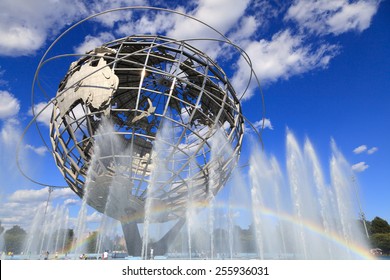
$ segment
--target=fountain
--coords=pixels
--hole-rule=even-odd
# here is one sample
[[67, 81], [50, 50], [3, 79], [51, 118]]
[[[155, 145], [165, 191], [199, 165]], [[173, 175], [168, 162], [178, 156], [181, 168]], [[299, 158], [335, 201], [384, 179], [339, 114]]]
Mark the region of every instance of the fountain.
[[[257, 144], [252, 144], [248, 175], [244, 171], [236, 170], [231, 180], [230, 198], [225, 199], [224, 204], [216, 206], [216, 198], [210, 196], [208, 206], [192, 204], [190, 191], [186, 212], [186, 225], [180, 235], [186, 244], [180, 258], [189, 259], [199, 257], [214, 259], [226, 255], [232, 259], [241, 257], [246, 253], [240, 248], [238, 232], [233, 230], [237, 223], [232, 214], [229, 201], [234, 198], [236, 191], [250, 191], [252, 200], [247, 210], [251, 207], [254, 239], [252, 245], [256, 247], [256, 253], [250, 257], [265, 259], [351, 259], [368, 257], [366, 240], [354, 214], [355, 208], [353, 200], [352, 170], [332, 139], [332, 155], [330, 163], [330, 182], [327, 184], [324, 173], [311, 141], [306, 139], [304, 147], [300, 147], [292, 132], [288, 131], [286, 139], [286, 175], [281, 170], [280, 164], [274, 156], [267, 157]], [[147, 258], [150, 251], [150, 235], [156, 236], [157, 227], [151, 227], [149, 222], [155, 214], [152, 210], [155, 200], [152, 198], [146, 209], [142, 232], [142, 257]], [[211, 157], [229, 156], [228, 142], [221, 134], [217, 133], [210, 141], [213, 153]], [[170, 149], [157, 140], [154, 151], [159, 158], [159, 162], [154, 179], [165, 180], [161, 176], [167, 172], [163, 155]], [[221, 246], [216, 246], [216, 226], [226, 229], [228, 250], [224, 251]], [[192, 246], [198, 234], [206, 233], [206, 238], [197, 244], [197, 250], [205, 252], [201, 256], [194, 253]], [[163, 127], [161, 137], [166, 140], [172, 131], [169, 127]], [[97, 148], [100, 149], [100, 145], [108, 147], [106, 142], [98, 142]], [[212, 170], [212, 178], [216, 178], [218, 170]], [[225, 215], [217, 215], [217, 211], [222, 211]], [[106, 134], [110, 129], [106, 126], [104, 130]], [[115, 141], [115, 135], [113, 140], [110, 136], [109, 143]], [[168, 255], [173, 256], [168, 248]]]
[[4, 249], [5, 249], [4, 236], [5, 231], [4, 231], [0, 233], [0, 260], [3, 260], [5, 257], [6, 253]]
[[[241, 258], [280, 259], [356, 259], [369, 257], [367, 242], [356, 220], [356, 209], [353, 200], [352, 170], [332, 139], [331, 144], [332, 153], [329, 165], [330, 174], [328, 181], [310, 139], [306, 139], [302, 149], [292, 132], [288, 130], [286, 138], [286, 172], [282, 171], [280, 162], [273, 156], [268, 156], [257, 144], [251, 144], [249, 167], [235, 170], [229, 183], [226, 198], [210, 197], [208, 205], [193, 202], [189, 191], [186, 209], [186, 224], [179, 234], [181, 242], [181, 253], [174, 253], [177, 240], [167, 244], [166, 257], [190, 259], [197, 258], [217, 259], [226, 257], [230, 259]], [[86, 250], [84, 241], [87, 237], [86, 224], [88, 193], [83, 200], [74, 229], [75, 236], [72, 248], [65, 248], [66, 235], [69, 224], [69, 212], [64, 206], [50, 207], [46, 214], [43, 205], [32, 222], [25, 248], [25, 258], [44, 258], [38, 256], [43, 252], [59, 252], [76, 258]], [[155, 201], [152, 197], [146, 209], [143, 224], [139, 229], [142, 242], [142, 258], [150, 258], [150, 251], [155, 245], [150, 239], [159, 239], [168, 231], [160, 224], [156, 225], [148, 223], [153, 220]], [[236, 204], [245, 205], [247, 213], [251, 214], [251, 220], [253, 237], [250, 242], [255, 249], [252, 253], [244, 250], [238, 227], [241, 221], [234, 217], [234, 209]], [[103, 121], [98, 133], [95, 149], [97, 159], [105, 153], [104, 149], [120, 143], [116, 135], [111, 133], [112, 125], [109, 121]], [[95, 251], [99, 257], [105, 249], [110, 249], [103, 241], [112, 236], [117, 223], [106, 215], [102, 215]], [[231, 150], [223, 134], [217, 133], [210, 141], [213, 153], [211, 157], [229, 156]], [[158, 140], [153, 152], [160, 158], [153, 180], [162, 180], [167, 171], [163, 156], [171, 149]], [[165, 140], [172, 135], [172, 129], [168, 126], [164, 126], [160, 134]], [[238, 201], [239, 193], [250, 193], [252, 201]], [[131, 152], [123, 148], [123, 157]], [[107, 205], [111, 204], [109, 192]], [[213, 174], [211, 178], [217, 178], [218, 174]], [[210, 172], [217, 173], [218, 169]], [[113, 180], [112, 184], [119, 183]]]
[[38, 208], [37, 212], [30, 226], [25, 244], [24, 250], [25, 258], [30, 259], [43, 259], [45, 251], [52, 254], [59, 253], [63, 253], [65, 249], [65, 244], [68, 232], [67, 231], [68, 227], [69, 215], [68, 209], [63, 206], [58, 205], [55, 209], [43, 205]]
[[[282, 172], [279, 162], [259, 149], [257, 142], [251, 145], [249, 171], [235, 169], [240, 159], [244, 133], [244, 122], [253, 127], [242, 113], [240, 99], [245, 93], [237, 93], [223, 69], [214, 60], [191, 44], [194, 40], [179, 40], [159, 35], [134, 35], [108, 42], [82, 55], [78, 54], [59, 84], [55, 97], [48, 103], [53, 105], [50, 127], [50, 140], [55, 161], [68, 186], [83, 200], [76, 225], [73, 248], [76, 256], [87, 249], [79, 245], [86, 237], [87, 208], [91, 206], [99, 212], [121, 223], [129, 255], [144, 259], [155, 256], [190, 258], [242, 258], [286, 258], [311, 259], [358, 258], [364, 256], [364, 241], [354, 219], [349, 166], [333, 142], [329, 184], [327, 184], [312, 144], [307, 140], [302, 150], [291, 132], [287, 132], [286, 172]], [[32, 236], [28, 243], [28, 249], [33, 247], [42, 250], [56, 249], [63, 241], [58, 235], [64, 219], [69, 219], [63, 208], [57, 208], [50, 216], [43, 215], [45, 221], [38, 247]], [[241, 230], [232, 210], [235, 197], [220, 198], [220, 192], [230, 180], [235, 186], [230, 185], [230, 194], [250, 192], [251, 202], [244, 201], [245, 207], [252, 210], [251, 229]], [[216, 32], [221, 39], [211, 39], [235, 50], [249, 65], [248, 89], [252, 78], [259, 84], [248, 57], [245, 52], [209, 25], [189, 17]], [[46, 57], [61, 38], [86, 19], [66, 30], [49, 48], [42, 59], [33, 83], [33, 93], [44, 65], [65, 56]], [[95, 250], [100, 254], [107, 224], [107, 219], [103, 217]], [[188, 17], [180, 12], [151, 7], [147, 9], [173, 13]], [[33, 123], [45, 108], [34, 116]], [[41, 224], [42, 214], [35, 223]], [[92, 19], [105, 12], [87, 18]]]
[[346, 259], [363, 258], [368, 256], [367, 240], [358, 224], [356, 213], [356, 206], [353, 202], [352, 172], [351, 167], [337, 148], [335, 142], [331, 141], [332, 153], [330, 164], [330, 184], [325, 183], [324, 175], [311, 141], [307, 139], [302, 150], [292, 133], [288, 130], [286, 140], [287, 153], [286, 157], [287, 173], [285, 178], [280, 170], [280, 166], [274, 157], [267, 158], [261, 151], [257, 150], [252, 154], [250, 165], [251, 190], [253, 199], [253, 217], [255, 228], [257, 246], [260, 258], [287, 258], [310, 259]]

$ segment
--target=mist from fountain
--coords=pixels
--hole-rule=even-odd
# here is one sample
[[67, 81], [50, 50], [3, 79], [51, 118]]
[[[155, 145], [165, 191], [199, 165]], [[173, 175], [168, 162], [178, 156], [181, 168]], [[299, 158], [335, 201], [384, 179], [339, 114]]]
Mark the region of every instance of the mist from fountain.
[[[243, 241], [240, 237], [239, 231], [243, 226], [242, 220], [253, 220], [251, 205], [252, 205], [252, 198], [251, 191], [249, 187], [248, 179], [246, 170], [248, 166], [239, 166], [234, 170], [226, 187], [227, 200], [225, 204], [226, 212], [226, 228], [228, 237], [227, 240], [228, 247], [226, 252], [226, 256], [231, 259], [237, 258], [245, 252], [245, 245]], [[254, 242], [252, 246], [257, 246]], [[224, 228], [222, 224], [221, 228]]]
[[[216, 129], [213, 135], [209, 140], [211, 148], [211, 160], [214, 164], [210, 166], [209, 179], [210, 180], [209, 185], [212, 186], [219, 185], [219, 183], [224, 181], [222, 169], [223, 162], [227, 162], [228, 159], [236, 160], [233, 155], [234, 154], [230, 144], [225, 135], [222, 128], [218, 128], [220, 129]], [[215, 226], [216, 222], [215, 211], [215, 195], [214, 190], [210, 189], [208, 191], [209, 210], [209, 214], [208, 218], [209, 220], [208, 225], [210, 240], [210, 258], [213, 259], [215, 258], [214, 237]], [[230, 255], [232, 255], [233, 249], [233, 233], [234, 227], [232, 223], [232, 218], [228, 210], [225, 216], [226, 216], [225, 225], [227, 221], [228, 229], [228, 233], [229, 249]]]
[[[287, 177], [283, 177], [275, 157], [268, 157], [258, 149], [253, 152], [250, 163], [250, 173], [253, 204], [253, 218], [256, 236], [259, 258], [337, 259], [349, 259], [363, 257], [350, 249], [358, 247], [368, 252], [366, 241], [355, 215], [356, 206], [353, 202], [352, 178], [353, 174], [350, 166], [332, 140], [332, 157], [330, 163], [330, 185], [325, 183], [324, 175], [314, 148], [310, 141], [306, 139], [303, 150], [301, 149], [294, 135], [288, 130], [286, 141], [286, 155]], [[283, 186], [283, 181], [288, 186]], [[285, 199], [290, 196], [290, 200]]]
[[172, 125], [167, 122], [162, 121], [154, 142], [151, 157], [151, 162], [153, 166], [150, 177], [150, 182], [146, 190], [145, 211], [143, 227], [142, 244], [142, 249], [141, 258], [146, 259], [150, 256], [153, 249], [149, 245], [151, 241], [150, 231], [154, 231], [153, 237], [159, 239], [166, 230], [163, 223], [158, 223], [151, 226], [151, 224], [157, 220], [159, 213], [155, 212], [154, 209], [158, 209], [159, 204], [158, 201], [158, 197], [162, 194], [160, 188], [161, 182], [167, 182], [174, 174], [174, 172], [180, 167], [176, 166], [177, 156], [171, 143], [175, 143], [175, 131]]
[[[209, 252], [201, 256], [213, 259], [225, 253], [219, 246], [217, 255], [215, 244], [216, 240], [215, 232], [217, 225], [227, 230], [228, 254], [231, 258], [237, 257], [242, 251], [239, 237], [235, 228], [239, 223], [234, 217], [229, 205], [241, 203], [236, 201], [231, 203], [237, 196], [237, 192], [245, 191], [249, 182], [252, 210], [252, 221], [258, 258], [263, 259], [275, 258], [322, 259], [339, 259], [360, 258], [356, 253], [352, 253], [348, 246], [367, 246], [356, 221], [352, 200], [351, 171], [350, 166], [332, 141], [332, 158], [330, 166], [330, 183], [326, 185], [324, 174], [313, 146], [307, 138], [302, 149], [293, 134], [288, 130], [286, 138], [286, 176], [281, 170], [280, 164], [274, 156], [268, 157], [256, 145], [252, 145], [248, 179], [243, 179], [245, 175], [237, 169], [232, 177], [234, 187], [230, 189], [230, 197], [227, 201], [225, 209], [221, 211], [225, 213], [217, 216], [213, 191], [208, 192], [208, 207], [199, 208], [192, 203], [191, 191], [189, 191], [186, 213], [187, 222], [181, 238], [185, 238], [182, 257], [191, 259], [193, 254], [193, 244], [197, 244], [196, 251]], [[167, 180], [178, 168], [174, 159], [167, 160], [167, 155], [173, 150], [169, 144], [173, 142], [175, 135], [172, 127], [162, 125], [153, 147], [152, 161], [154, 165], [145, 206], [145, 218], [142, 227], [142, 258], [146, 259], [149, 253], [151, 236], [161, 235], [161, 225], [154, 225], [154, 209], [157, 197], [158, 182]], [[232, 154], [227, 141], [218, 130], [210, 141], [212, 159], [217, 163], [209, 167], [210, 186], [214, 185], [214, 180], [222, 180], [219, 170], [218, 158]], [[208, 238], [201, 236], [203, 232], [207, 232]], [[187, 175], [191, 176], [191, 163]], [[191, 181], [189, 181], [189, 190], [191, 189]]]
[[[95, 195], [99, 198], [107, 197], [104, 202], [103, 213], [97, 233], [97, 240], [95, 250], [98, 257], [105, 251], [109, 251], [109, 238], [115, 234], [119, 222], [108, 216], [115, 214], [113, 212], [122, 210], [126, 204], [129, 181], [122, 176], [128, 171], [122, 168], [131, 166], [132, 160], [132, 154], [131, 147], [126, 147], [118, 135], [115, 134], [114, 128], [109, 119], [103, 117], [95, 137], [94, 149], [94, 153], [89, 170], [90, 175], [88, 178], [94, 177], [95, 178], [91, 184], [91, 192], [95, 190]], [[108, 157], [111, 162], [108, 167], [104, 172], [108, 172], [113, 174], [113, 176], [105, 176], [105, 173], [100, 179], [98, 174], [95, 174], [96, 170], [102, 170], [101, 162], [107, 160]], [[110, 157], [112, 153], [123, 155], [119, 157]], [[123, 215], [122, 211], [120, 213], [119, 217]], [[100, 181], [101, 186], [98, 186]]]
[[51, 205], [48, 210], [47, 207], [42, 205], [37, 211], [37, 212], [28, 231], [27, 239], [26, 239], [23, 252], [29, 258], [38, 258], [36, 257], [42, 258], [44, 252], [54, 253], [63, 252], [65, 248], [65, 242], [67, 238], [67, 233], [69, 214], [68, 209], [64, 206], [57, 205], [53, 211]]
[[6, 254], [5, 251], [5, 246], [4, 237], [5, 231], [3, 230], [4, 231], [0, 233], [0, 260], [3, 260], [4, 259]]
[[[254, 257], [262, 259], [352, 259], [365, 257], [363, 251], [367, 250], [367, 242], [357, 222], [353, 192], [352, 173], [350, 166], [336, 146], [335, 142], [331, 140], [331, 155], [328, 180], [324, 172], [312, 143], [307, 138], [302, 148], [290, 130], [286, 133], [286, 172], [282, 171], [281, 165], [274, 156], [267, 156], [256, 143], [251, 145], [249, 167], [248, 172], [243, 168], [237, 168], [231, 176], [227, 193], [222, 207], [219, 196], [214, 197], [212, 188], [208, 193], [208, 206], [199, 205], [192, 200], [192, 181], [188, 180], [188, 196], [185, 214], [186, 223], [180, 235], [181, 251], [176, 257], [189, 259], [196, 258], [223, 258], [226, 254], [230, 259], [243, 258], [247, 246], [243, 246], [239, 228], [242, 212], [236, 212], [237, 205], [246, 207], [251, 224], [253, 237], [250, 246], [257, 249]], [[152, 161], [154, 166], [147, 191], [144, 223], [140, 227], [142, 246], [141, 257], [145, 259], [149, 256], [151, 240], [164, 234], [171, 225], [154, 224], [159, 213], [154, 213], [158, 196], [159, 182], [168, 180], [178, 168], [179, 157], [167, 159], [173, 148], [167, 143], [174, 143], [176, 133], [172, 127], [162, 125], [153, 147]], [[57, 206], [54, 210], [50, 208], [45, 215], [44, 207], [40, 208], [32, 223], [24, 251], [30, 254], [39, 254], [45, 251], [56, 252], [64, 249], [69, 219], [69, 210], [63, 206]], [[95, 153], [90, 166], [95, 167], [99, 159], [112, 149], [121, 150], [124, 157], [115, 158], [114, 163], [110, 168], [120, 173], [119, 167], [131, 163], [131, 149], [124, 148], [113, 131], [112, 123], [104, 120], [95, 140]], [[224, 134], [217, 130], [209, 141], [211, 149], [210, 157], [216, 163], [208, 167], [210, 186], [214, 186], [215, 180], [224, 180], [219, 171], [224, 157], [230, 157], [232, 152]], [[89, 184], [96, 179], [90, 167], [86, 184], [86, 192], [74, 228], [73, 253], [75, 257], [87, 251], [83, 241], [87, 238], [87, 211]], [[109, 249], [106, 240], [112, 237], [118, 225], [112, 218], [102, 215], [95, 250], [98, 255], [105, 250]], [[121, 176], [113, 176], [109, 186], [105, 209], [120, 209], [121, 199], [126, 189]], [[196, 171], [196, 163], [191, 162], [183, 175], [192, 176]], [[167, 257], [173, 256], [171, 252], [178, 249], [173, 244], [169, 244]]]
[[82, 202], [80, 210], [79, 210], [74, 231], [74, 238], [72, 242], [72, 246], [71, 247], [72, 249], [70, 253], [73, 254], [74, 258], [76, 258], [87, 250], [86, 246], [86, 242], [83, 241], [87, 238], [87, 219], [88, 207], [87, 203], [88, 193], [88, 188], [87, 186]]
[[[196, 208], [194, 204], [193, 183], [194, 182], [190, 181], [188, 187], [188, 193], [186, 209], [186, 228], [188, 252], [188, 259], [192, 259], [193, 250], [192, 249], [192, 244], [193, 240], [192, 235], [195, 228], [196, 223], [196, 219], [195, 218], [197, 214], [196, 212]], [[196, 173], [192, 170], [195, 170], [195, 164], [191, 161], [189, 165], [189, 171], [188, 175], [190, 178]]]

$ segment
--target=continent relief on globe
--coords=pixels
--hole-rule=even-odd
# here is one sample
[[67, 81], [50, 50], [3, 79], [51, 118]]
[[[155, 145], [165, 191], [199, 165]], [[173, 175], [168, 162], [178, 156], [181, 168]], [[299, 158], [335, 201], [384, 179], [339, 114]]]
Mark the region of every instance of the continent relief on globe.
[[92, 107], [97, 110], [102, 110], [105, 115], [109, 115], [109, 106], [113, 94], [116, 90], [119, 83], [119, 79], [115, 74], [111, 68], [107, 66], [107, 62], [103, 56], [108, 53], [116, 54], [114, 49], [100, 47], [92, 51], [99, 58], [96, 65], [96, 60], [92, 60], [88, 63], [82, 64], [78, 70], [73, 70], [77, 67], [77, 62], [72, 63], [68, 72], [71, 75], [66, 79], [65, 86], [57, 92], [58, 99], [58, 104], [56, 104], [60, 111], [60, 116], [63, 117], [71, 109], [75, 102], [81, 99], [84, 103]]

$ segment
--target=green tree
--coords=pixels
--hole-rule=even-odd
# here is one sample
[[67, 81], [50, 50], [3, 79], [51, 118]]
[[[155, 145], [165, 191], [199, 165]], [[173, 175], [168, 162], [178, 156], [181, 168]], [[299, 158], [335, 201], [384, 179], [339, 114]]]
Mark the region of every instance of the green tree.
[[255, 229], [253, 224], [252, 224], [247, 228], [249, 229], [240, 229], [242, 228], [236, 226], [235, 229], [235, 233], [239, 232], [239, 238], [241, 247], [241, 251], [247, 253], [255, 253], [257, 250], [256, 242]]
[[126, 245], [121, 242], [122, 237], [118, 235], [116, 235], [113, 241], [113, 250], [118, 251], [125, 251], [127, 250]]
[[382, 249], [384, 253], [389, 254], [390, 252], [390, 233], [376, 233], [371, 236], [371, 242], [373, 247]]
[[379, 217], [375, 217], [371, 222], [371, 224], [370, 229], [372, 234], [383, 233], [390, 233], [390, 226], [387, 221]]
[[99, 232], [95, 231], [91, 233], [90, 233], [88, 237], [86, 238], [88, 239], [87, 246], [86, 251], [87, 249], [87, 253], [96, 253], [96, 247], [97, 243], [98, 233]]
[[12, 252], [15, 254], [19, 254], [22, 252], [26, 236], [26, 233], [24, 229], [23, 229], [19, 226], [15, 225], [10, 229], [6, 231], [5, 231], [4, 235], [5, 251], [8, 252]]
[[66, 236], [65, 245], [63, 249], [65, 251], [66, 251], [72, 247], [72, 245], [74, 237], [74, 230], [72, 229], [67, 229]]
[[0, 223], [0, 234], [2, 234], [4, 230], [4, 228], [1, 223], [1, 220]]

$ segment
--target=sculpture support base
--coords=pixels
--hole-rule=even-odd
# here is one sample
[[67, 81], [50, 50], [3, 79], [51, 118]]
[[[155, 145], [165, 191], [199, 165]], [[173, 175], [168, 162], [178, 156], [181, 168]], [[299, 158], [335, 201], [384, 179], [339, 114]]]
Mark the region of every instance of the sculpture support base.
[[141, 256], [142, 246], [142, 240], [139, 232], [138, 227], [136, 222], [125, 223], [121, 223], [122, 227], [124, 236], [126, 243], [126, 245], [129, 256]]
[[[142, 250], [142, 240], [139, 232], [138, 227], [136, 222], [124, 223], [122, 221], [122, 227], [126, 243], [127, 249], [129, 256], [141, 256]], [[184, 218], [180, 218], [176, 223], [159, 241], [150, 244], [149, 248], [153, 248], [154, 255], [163, 255], [167, 253], [169, 245], [173, 243], [184, 224], [186, 220]]]
[[169, 245], [173, 243], [175, 240], [181, 229], [185, 223], [186, 220], [184, 218], [180, 218], [176, 223], [160, 240], [150, 245], [154, 252], [154, 255], [163, 255], [167, 253]]

